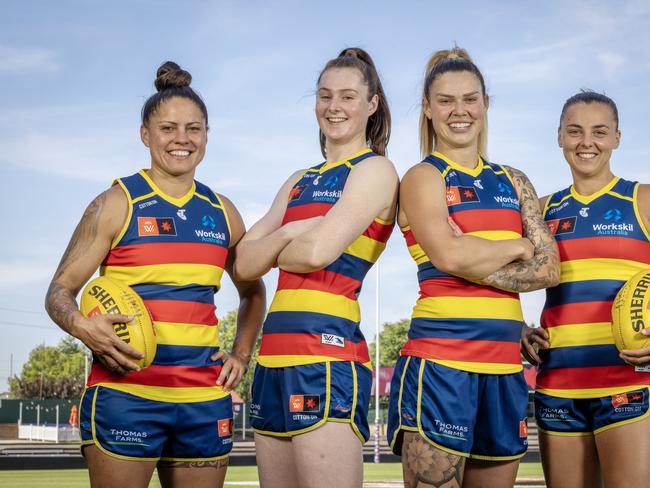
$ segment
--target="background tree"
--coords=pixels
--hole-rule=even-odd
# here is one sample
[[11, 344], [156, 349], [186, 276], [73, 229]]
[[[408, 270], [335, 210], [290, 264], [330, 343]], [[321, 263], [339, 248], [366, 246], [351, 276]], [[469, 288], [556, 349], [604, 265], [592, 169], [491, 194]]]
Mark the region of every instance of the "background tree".
[[[221, 348], [230, 352], [236, 334], [237, 312], [236, 309], [227, 313], [223, 318], [219, 320], [219, 332]], [[257, 339], [248, 369], [239, 385], [234, 389], [247, 404], [251, 398], [251, 390], [254, 372], [257, 362], [259, 349], [261, 342], [261, 333]]]
[[[386, 366], [391, 367], [395, 365], [401, 349], [407, 340], [407, 336], [410, 323], [410, 319], [402, 319], [396, 322], [387, 322], [383, 324], [383, 328], [380, 333], [380, 366]], [[375, 357], [375, 351], [376, 345], [374, 341], [369, 345], [371, 360], [374, 365]]]
[[81, 396], [85, 383], [84, 372], [85, 350], [77, 340], [71, 337], [66, 337], [55, 346], [39, 345], [30, 352], [28, 360], [24, 365], [19, 376], [15, 376], [9, 380], [11, 393], [14, 398], [23, 399], [77, 399]]

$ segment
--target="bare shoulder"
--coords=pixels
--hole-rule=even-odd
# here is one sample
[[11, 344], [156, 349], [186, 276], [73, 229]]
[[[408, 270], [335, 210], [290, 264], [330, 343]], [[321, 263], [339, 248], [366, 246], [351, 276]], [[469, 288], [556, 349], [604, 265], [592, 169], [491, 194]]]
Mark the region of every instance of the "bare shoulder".
[[369, 188], [380, 189], [384, 191], [396, 190], [399, 183], [399, 177], [393, 164], [390, 160], [382, 156], [373, 156], [358, 163], [350, 174], [350, 182], [355, 186], [363, 185]]
[[237, 208], [231, 200], [223, 194], [215, 193], [222, 203], [224, 207], [224, 210], [227, 215], [230, 225], [231, 238], [230, 243], [230, 247], [233, 247], [239, 241], [246, 231], [244, 222]]
[[393, 162], [384, 156], [378, 155], [367, 158], [357, 165], [358, 168], [372, 167], [374, 171], [384, 171], [392, 173], [395, 175], [397, 175]]
[[432, 165], [424, 162], [420, 162], [407, 170], [402, 179], [402, 184], [421, 184], [422, 182], [429, 183], [434, 180], [442, 181], [441, 179], [442, 175], [438, 169]]
[[229, 198], [224, 195], [220, 193], [215, 193], [226, 209], [228, 211], [238, 212], [237, 211], [236, 207], [234, 204]]
[[297, 183], [305, 174], [310, 169], [300, 169], [298, 170], [293, 172], [284, 183], [284, 186], [288, 186], [290, 187]]
[[639, 210], [641, 214], [646, 220], [646, 221], [650, 222], [650, 184], [639, 184], [637, 196], [638, 198], [638, 202]]
[[641, 184], [643, 183], [639, 184], [638, 195], [639, 199], [643, 199], [646, 203], [650, 203], [650, 184]]
[[111, 206], [124, 207], [128, 206], [128, 200], [127, 196], [125, 192], [120, 185], [115, 184], [100, 194], [97, 198], [104, 196], [106, 200], [106, 204]]
[[516, 183], [521, 184], [531, 183], [529, 179], [524, 172], [518, 169], [508, 165], [501, 165], [507, 172]]
[[112, 237], [116, 236], [124, 224], [127, 218], [129, 202], [127, 196], [123, 190], [119, 185], [114, 185], [97, 196], [87, 207], [82, 218], [82, 222], [89, 222], [96, 221], [99, 228], [108, 235]]

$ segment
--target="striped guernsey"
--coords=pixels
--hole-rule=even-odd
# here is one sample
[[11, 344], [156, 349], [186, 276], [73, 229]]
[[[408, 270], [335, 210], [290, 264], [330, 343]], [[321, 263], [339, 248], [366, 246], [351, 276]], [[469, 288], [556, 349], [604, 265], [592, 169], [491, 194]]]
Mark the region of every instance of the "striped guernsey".
[[214, 293], [218, 290], [227, 259], [230, 236], [228, 218], [219, 197], [202, 183], [194, 182], [189, 192], [183, 198], [174, 198], [164, 194], [143, 170], [132, 176], [116, 180], [127, 195], [129, 207], [127, 219], [102, 265], [100, 274], [119, 280], [131, 286], [143, 299], [152, 317], [156, 331], [157, 350], [153, 363], [145, 369], [122, 376], [110, 372], [95, 358], [87, 386], [101, 385], [153, 400], [171, 402], [200, 402], [228, 396], [216, 383], [221, 367], [221, 361], [211, 361], [210, 356], [218, 351], [217, 319], [215, 314]]
[[[470, 372], [497, 374], [516, 373], [522, 369], [519, 343], [523, 319], [518, 294], [499, 290], [492, 287], [472, 283], [464, 279], [440, 271], [431, 262], [407, 226], [402, 229], [410, 254], [417, 264], [420, 295], [413, 310], [408, 340], [401, 352], [401, 356], [413, 356], [423, 358], [454, 368]], [[479, 158], [477, 166], [471, 169], [459, 165], [437, 152], [425, 158], [423, 162], [430, 164], [440, 172], [445, 182], [448, 213], [465, 234], [493, 240], [515, 239], [522, 237], [522, 224], [518, 196], [510, 177], [502, 166], [486, 162]]]
[[[264, 324], [259, 363], [266, 367], [284, 367], [332, 361], [349, 361], [369, 363], [368, 348], [359, 326], [360, 318], [358, 299], [364, 277], [383, 251], [395, 224], [375, 218], [369, 227], [332, 263], [324, 269], [309, 273], [294, 273], [280, 270], [277, 289]], [[369, 157], [376, 156], [369, 148], [346, 159], [331, 163], [323, 163], [306, 171], [292, 188], [282, 224], [326, 214], [340, 198], [348, 176], [357, 164]]]
[[571, 187], [551, 195], [545, 204], [544, 217], [551, 229], [558, 244], [561, 261], [560, 285], [547, 290], [547, 296], [540, 324], [549, 332], [551, 349], [539, 351], [542, 362], [537, 379], [537, 391], [549, 395], [568, 398], [589, 398], [605, 396], [650, 385], [650, 372], [638, 372], [619, 357], [611, 331], [611, 305], [618, 291], [631, 276], [650, 265], [650, 240], [637, 207], [638, 183], [615, 178], [602, 189], [587, 197], [580, 195]]

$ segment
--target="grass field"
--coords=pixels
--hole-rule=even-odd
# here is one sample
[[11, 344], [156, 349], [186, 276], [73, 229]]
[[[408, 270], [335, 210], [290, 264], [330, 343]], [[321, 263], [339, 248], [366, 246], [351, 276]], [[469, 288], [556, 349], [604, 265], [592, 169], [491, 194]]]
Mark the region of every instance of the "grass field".
[[[86, 470], [25, 470], [21, 471], [0, 471], [0, 487], [5, 488], [80, 488], [88, 486], [88, 478]], [[365, 464], [364, 471], [364, 477], [366, 481], [381, 480], [402, 480], [401, 465], [394, 463], [384, 463], [382, 464]], [[256, 467], [229, 467], [225, 487], [248, 486], [257, 486], [258, 477]], [[519, 470], [520, 477], [542, 476], [541, 464], [537, 463], [522, 463]], [[160, 488], [160, 484], [155, 474], [149, 488]]]

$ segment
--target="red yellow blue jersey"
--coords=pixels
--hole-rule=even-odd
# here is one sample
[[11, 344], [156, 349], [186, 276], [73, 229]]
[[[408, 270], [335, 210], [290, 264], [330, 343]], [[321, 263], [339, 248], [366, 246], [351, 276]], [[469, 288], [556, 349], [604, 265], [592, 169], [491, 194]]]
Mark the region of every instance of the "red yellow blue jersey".
[[550, 350], [539, 350], [542, 361], [537, 377], [537, 391], [547, 395], [569, 398], [592, 398], [606, 396], [650, 385], [650, 373], [638, 372], [619, 357], [611, 330], [611, 306], [616, 294], [626, 281], [639, 271], [650, 266], [650, 239], [639, 212], [637, 201], [638, 183], [616, 177], [603, 188], [590, 196], [581, 196], [572, 186], [551, 195], [545, 204], [544, 217], [558, 244], [561, 262], [560, 285], [547, 289], [541, 324], [550, 335]]
[[[401, 356], [413, 356], [427, 359], [452, 368], [475, 373], [502, 374], [516, 373], [522, 369], [520, 350], [520, 336], [523, 318], [518, 294], [471, 282], [438, 270], [415, 239], [408, 225], [402, 229], [410, 253], [418, 267], [419, 297], [413, 310], [408, 339], [401, 352]], [[448, 212], [464, 234], [492, 240], [516, 239], [522, 237], [522, 223], [518, 196], [510, 176], [502, 166], [479, 159], [476, 167], [472, 169], [461, 166], [437, 152], [423, 159], [441, 173], [445, 183]]]
[[219, 350], [216, 310], [213, 296], [219, 288], [227, 258], [230, 241], [230, 232], [227, 214], [219, 197], [205, 185], [195, 181], [185, 197], [174, 198], [163, 193], [143, 170], [134, 175], [116, 180], [126, 194], [128, 201], [128, 214], [123, 227], [114, 242], [100, 269], [100, 274], [127, 283], [141, 296], [151, 315], [156, 332], [157, 351], [152, 364], [138, 372], [131, 372], [124, 376], [112, 373], [95, 359], [88, 381], [88, 386], [101, 385], [153, 400], [171, 402], [201, 402], [228, 396], [221, 387], [215, 386], [221, 367], [221, 361], [212, 361], [209, 357]]
[[[368, 228], [332, 263], [324, 269], [308, 273], [294, 273], [280, 270], [277, 289], [264, 324], [259, 360], [260, 365], [267, 367], [283, 367], [334, 361], [351, 361], [365, 363], [370, 361], [367, 345], [360, 329], [360, 308], [357, 300], [364, 277], [382, 253], [395, 223], [375, 218]], [[363, 160], [376, 155], [369, 148], [338, 162], [320, 164], [307, 170], [292, 187], [282, 224], [325, 215], [339, 200], [350, 172]]]

